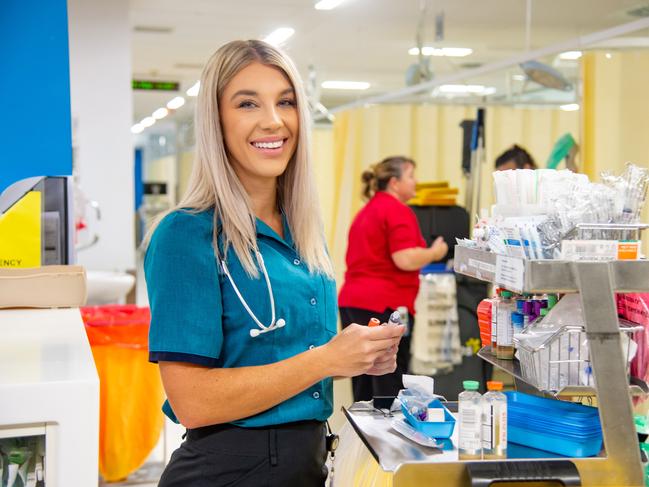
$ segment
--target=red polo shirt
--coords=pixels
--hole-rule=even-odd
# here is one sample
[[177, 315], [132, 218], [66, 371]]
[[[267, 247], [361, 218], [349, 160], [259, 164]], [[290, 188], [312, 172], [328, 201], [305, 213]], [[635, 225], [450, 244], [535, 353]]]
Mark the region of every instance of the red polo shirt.
[[394, 263], [391, 256], [394, 252], [409, 248], [426, 246], [414, 212], [395, 197], [385, 192], [377, 192], [373, 198], [359, 211], [350, 228], [346, 258], [347, 269], [345, 275], [345, 280], [339, 295], [339, 306], [359, 308], [382, 313], [386, 308], [396, 309], [400, 306], [407, 306], [410, 314], [415, 314], [414, 303], [419, 287], [419, 271], [402, 271]]

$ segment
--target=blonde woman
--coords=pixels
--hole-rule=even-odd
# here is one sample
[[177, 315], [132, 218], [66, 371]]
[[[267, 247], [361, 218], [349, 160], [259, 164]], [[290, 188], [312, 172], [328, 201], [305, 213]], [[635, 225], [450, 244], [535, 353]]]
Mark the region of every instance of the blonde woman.
[[307, 105], [299, 76], [292, 62], [276, 48], [260, 41], [234, 41], [223, 46], [210, 58], [202, 74], [196, 113], [196, 159], [188, 190], [175, 210], [163, 217], [153, 230], [146, 254], [145, 269], [152, 316], [149, 341], [150, 361], [158, 363], [168, 400], [162, 408], [169, 417], [187, 427], [187, 439], [173, 455], [161, 479], [159, 486], [323, 486], [326, 476], [325, 421], [332, 412], [332, 377], [391, 373], [396, 367], [395, 349], [405, 328], [352, 326], [336, 336], [336, 296], [331, 263], [327, 253], [311, 170]]

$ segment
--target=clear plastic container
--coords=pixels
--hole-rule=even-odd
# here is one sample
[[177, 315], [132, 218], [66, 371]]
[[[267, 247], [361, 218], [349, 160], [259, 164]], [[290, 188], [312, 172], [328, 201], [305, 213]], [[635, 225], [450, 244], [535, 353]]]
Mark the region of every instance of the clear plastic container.
[[501, 298], [497, 305], [497, 334], [496, 357], [502, 359], [512, 360], [514, 356], [513, 337], [513, 329], [511, 315], [514, 310], [514, 305], [511, 292], [505, 290], [501, 292]]
[[487, 384], [488, 392], [483, 396], [482, 437], [483, 457], [486, 459], [502, 459], [507, 457], [507, 397], [502, 392], [503, 386], [502, 382], [494, 381], [489, 381]]
[[501, 290], [497, 287], [495, 296], [492, 300], [491, 321], [491, 342], [492, 352], [495, 356], [497, 347], [497, 315], [498, 303], [500, 302]]
[[464, 391], [458, 395], [459, 437], [459, 443], [458, 447], [460, 459], [481, 459], [482, 455], [482, 440], [481, 436], [482, 424], [482, 397], [478, 390], [480, 382], [468, 380], [463, 382]]

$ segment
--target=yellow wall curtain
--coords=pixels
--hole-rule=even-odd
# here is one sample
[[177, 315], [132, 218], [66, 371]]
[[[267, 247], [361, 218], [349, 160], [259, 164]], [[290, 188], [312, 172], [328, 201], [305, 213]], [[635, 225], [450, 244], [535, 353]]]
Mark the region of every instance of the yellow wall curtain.
[[[582, 76], [584, 87], [582, 106], [583, 152], [584, 170], [592, 180], [597, 180], [601, 172], [607, 170], [617, 174], [622, 172], [627, 161], [649, 168], [649, 132], [647, 118], [649, 111], [649, 51], [643, 49], [637, 51], [593, 51], [586, 53], [582, 58]], [[643, 253], [649, 254], [649, 231], [644, 231]], [[649, 222], [649, 203], [646, 203], [642, 217], [643, 222]]]
[[[316, 128], [314, 138], [314, 159], [319, 182], [326, 181], [323, 177], [328, 176], [334, 181], [320, 186], [320, 195], [324, 208], [325, 227], [329, 246], [334, 262], [338, 283], [342, 282], [348, 230], [353, 217], [362, 205], [360, 175], [365, 168], [387, 156], [401, 154], [413, 157], [417, 164], [417, 176], [420, 181], [445, 180], [460, 189], [458, 203], [463, 204], [465, 183], [461, 169], [462, 132], [459, 125], [462, 120], [475, 118], [476, 107], [451, 105], [377, 105], [336, 114], [333, 130]], [[486, 159], [482, 180], [482, 207], [492, 204], [492, 186], [491, 173], [496, 156], [515, 143], [526, 147], [536, 159], [538, 164], [543, 167], [554, 143], [563, 133], [570, 132], [577, 139], [579, 134], [579, 116], [577, 112], [564, 112], [554, 108], [516, 108], [494, 106], [486, 109]]]

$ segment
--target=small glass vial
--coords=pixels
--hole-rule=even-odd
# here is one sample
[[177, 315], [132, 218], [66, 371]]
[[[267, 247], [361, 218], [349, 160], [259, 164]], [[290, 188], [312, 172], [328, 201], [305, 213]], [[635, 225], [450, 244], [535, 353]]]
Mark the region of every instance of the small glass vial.
[[483, 457], [486, 459], [502, 459], [507, 458], [507, 398], [502, 392], [503, 386], [502, 382], [494, 381], [489, 381], [487, 384], [488, 391], [482, 398], [483, 404], [482, 427], [482, 437]]
[[478, 390], [480, 382], [467, 380], [463, 382], [464, 391], [458, 395], [459, 439], [459, 443], [458, 447], [460, 459], [481, 459], [482, 455], [482, 441], [481, 437], [482, 423], [482, 397]]

